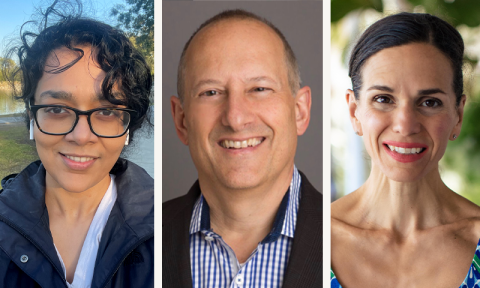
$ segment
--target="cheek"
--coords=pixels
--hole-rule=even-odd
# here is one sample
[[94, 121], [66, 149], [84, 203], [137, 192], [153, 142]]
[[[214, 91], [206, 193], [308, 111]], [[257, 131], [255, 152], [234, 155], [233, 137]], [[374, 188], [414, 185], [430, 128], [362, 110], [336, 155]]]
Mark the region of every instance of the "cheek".
[[102, 142], [101, 143], [104, 148], [104, 154], [109, 158], [111, 162], [115, 163], [120, 155], [125, 145], [124, 146], [126, 137], [121, 137], [117, 138], [100, 138]]
[[187, 111], [185, 111], [186, 115], [186, 119], [185, 123], [188, 133], [188, 140], [189, 146], [197, 146], [202, 144], [200, 143], [207, 143], [211, 133], [214, 129], [215, 125], [220, 121], [218, 110], [217, 108], [203, 105], [197, 105], [196, 107], [192, 107]]
[[295, 104], [293, 96], [288, 95], [285, 97], [291, 97], [286, 100], [284, 99], [272, 98], [267, 101], [263, 101], [254, 106], [255, 114], [260, 116], [258, 117], [264, 120], [262, 121], [273, 129], [279, 131], [284, 131], [288, 133], [289, 129], [294, 129], [296, 134], [296, 128], [295, 121], [296, 117], [295, 112]]
[[431, 121], [431, 128], [430, 128], [433, 134], [432, 137], [439, 144], [436, 144], [440, 146], [444, 149], [446, 148], [450, 135], [451, 132], [454, 127], [454, 119], [451, 118], [453, 117], [438, 117], [435, 121]]
[[54, 154], [58, 153], [57, 149], [56, 149], [58, 142], [59, 144], [64, 136], [60, 136], [48, 135], [44, 134], [41, 132], [36, 131], [34, 134], [35, 144], [37, 151], [41, 161], [43, 162], [47, 162], [52, 161], [52, 158]]
[[371, 145], [367, 142], [372, 142], [371, 146], [372, 145], [378, 142], [378, 139], [383, 131], [385, 130], [389, 122], [388, 117], [383, 113], [376, 112], [372, 110], [367, 110], [360, 118], [361, 123], [363, 135], [368, 137], [364, 137], [364, 141], [367, 147]]

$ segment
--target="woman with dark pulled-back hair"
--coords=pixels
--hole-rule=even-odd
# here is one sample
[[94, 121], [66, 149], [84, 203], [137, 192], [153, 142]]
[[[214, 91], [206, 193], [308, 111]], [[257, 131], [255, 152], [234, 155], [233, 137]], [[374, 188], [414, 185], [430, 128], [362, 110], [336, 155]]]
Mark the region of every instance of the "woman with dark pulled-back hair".
[[379, 20], [367, 29], [354, 47], [349, 64], [349, 72], [353, 89], [347, 91], [346, 95], [351, 123], [357, 135], [361, 136], [371, 160], [371, 172], [369, 178], [359, 189], [336, 201], [331, 205], [332, 217], [332, 260], [331, 287], [359, 288], [364, 287], [479, 287], [480, 243], [480, 207], [452, 191], [441, 181], [438, 162], [443, 156], [449, 141], [454, 141], [460, 134], [466, 97], [463, 93], [462, 71], [464, 46], [461, 36], [451, 25], [435, 16], [424, 14], [401, 13]]
[[148, 122], [147, 113], [151, 100], [152, 75], [145, 60], [122, 31], [100, 22], [80, 16], [81, 3], [67, 0], [56, 0], [44, 12], [37, 31], [24, 24], [20, 44], [9, 51], [18, 56], [19, 69], [15, 74], [21, 79], [20, 88], [13, 88], [17, 98], [25, 103], [30, 139], [34, 141], [40, 160], [32, 163], [19, 174], [7, 176], [1, 183], [3, 188], [0, 192], [0, 287], [66, 287], [70, 288], [153, 287], [154, 239], [153, 180], [141, 167], [119, 157], [124, 148], [134, 140], [135, 132]]

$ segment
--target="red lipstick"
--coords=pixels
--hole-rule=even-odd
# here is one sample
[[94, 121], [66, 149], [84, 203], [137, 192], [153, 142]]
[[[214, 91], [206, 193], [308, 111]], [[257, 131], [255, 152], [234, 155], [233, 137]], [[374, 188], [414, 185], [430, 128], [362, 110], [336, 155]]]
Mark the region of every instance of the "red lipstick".
[[[424, 144], [418, 143], [411, 143], [391, 141], [384, 141], [383, 146], [387, 154], [393, 158], [395, 160], [402, 163], [407, 163], [414, 162], [420, 159], [424, 156], [426, 151], [428, 150], [428, 146]], [[418, 153], [406, 154], [399, 153], [395, 151], [390, 150], [390, 148], [386, 145], [393, 146], [403, 148], [422, 148], [421, 152]]]

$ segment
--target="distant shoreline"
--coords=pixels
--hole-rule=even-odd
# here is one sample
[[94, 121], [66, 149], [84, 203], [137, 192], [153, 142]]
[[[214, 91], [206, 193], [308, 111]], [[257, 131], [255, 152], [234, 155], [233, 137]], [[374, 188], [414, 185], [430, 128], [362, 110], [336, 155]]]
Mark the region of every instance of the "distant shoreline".
[[11, 117], [23, 117], [24, 115], [24, 113], [22, 112], [18, 112], [20, 113], [13, 113], [0, 115], [0, 118]]

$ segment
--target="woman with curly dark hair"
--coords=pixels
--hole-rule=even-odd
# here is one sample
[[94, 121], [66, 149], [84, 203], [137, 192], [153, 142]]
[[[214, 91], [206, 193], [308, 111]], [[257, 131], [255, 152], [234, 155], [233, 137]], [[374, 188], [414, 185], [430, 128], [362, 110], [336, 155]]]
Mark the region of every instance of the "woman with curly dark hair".
[[34, 140], [40, 160], [31, 164], [19, 174], [9, 176], [3, 180], [0, 198], [0, 287], [153, 287], [153, 179], [140, 167], [119, 157], [124, 147], [134, 140], [134, 134], [146, 121], [151, 98], [152, 76], [145, 60], [122, 32], [103, 23], [76, 15], [61, 15], [61, 4], [56, 2], [45, 11], [39, 34], [22, 30], [22, 44], [13, 50], [18, 56], [20, 67], [16, 74], [21, 75], [21, 89], [14, 92], [25, 103], [30, 137]]

